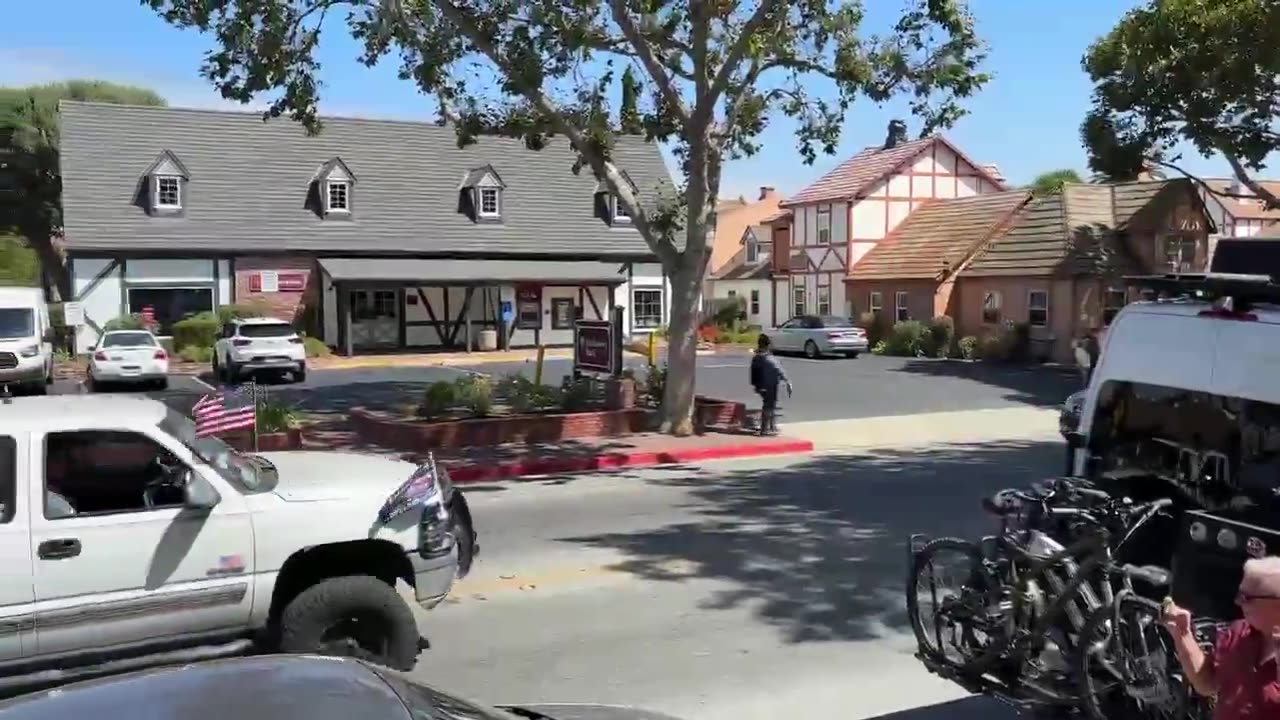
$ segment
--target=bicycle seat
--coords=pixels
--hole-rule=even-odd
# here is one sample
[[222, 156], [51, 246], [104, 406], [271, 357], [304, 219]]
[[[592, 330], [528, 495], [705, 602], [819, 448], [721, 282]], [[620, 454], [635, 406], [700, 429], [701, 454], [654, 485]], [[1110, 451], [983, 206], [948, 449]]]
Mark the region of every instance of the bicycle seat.
[[984, 510], [992, 514], [1003, 516], [1017, 513], [1023, 505], [1023, 500], [1019, 497], [1020, 493], [1016, 490], [1009, 489], [999, 491], [988, 497], [982, 498], [982, 506]]
[[1155, 588], [1162, 588], [1167, 587], [1171, 584], [1172, 576], [1168, 569], [1154, 565], [1135, 565], [1127, 564], [1122, 567], [1122, 571], [1130, 578], [1143, 582]]

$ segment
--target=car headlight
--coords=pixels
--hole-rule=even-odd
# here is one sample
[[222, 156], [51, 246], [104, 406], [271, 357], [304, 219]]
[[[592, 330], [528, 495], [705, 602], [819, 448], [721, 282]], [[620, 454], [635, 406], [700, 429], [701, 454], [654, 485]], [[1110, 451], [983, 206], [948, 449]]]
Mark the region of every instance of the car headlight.
[[440, 502], [423, 506], [419, 524], [418, 543], [420, 555], [436, 555], [449, 550], [453, 543], [453, 537], [449, 530], [448, 511], [444, 503]]
[[40, 352], [40, 345], [32, 345], [20, 349], [20, 355], [27, 358], [36, 357]]

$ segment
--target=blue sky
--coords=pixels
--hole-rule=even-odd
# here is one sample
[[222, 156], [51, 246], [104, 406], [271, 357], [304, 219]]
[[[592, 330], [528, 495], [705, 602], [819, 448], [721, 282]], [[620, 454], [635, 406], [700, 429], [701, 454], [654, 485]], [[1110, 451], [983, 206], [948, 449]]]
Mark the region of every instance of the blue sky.
[[[967, 103], [971, 113], [946, 135], [976, 161], [997, 164], [1012, 183], [1025, 183], [1041, 171], [1065, 167], [1088, 171], [1077, 129], [1089, 102], [1090, 85], [1080, 66], [1080, 58], [1088, 44], [1105, 32], [1138, 0], [1076, 0], [1054, 12], [1046, 0], [970, 0], [970, 7], [991, 50], [988, 68], [996, 76], [980, 95]], [[143, 85], [155, 89], [174, 106], [232, 107], [197, 75], [202, 56], [213, 44], [210, 38], [169, 26], [134, 0], [51, 0], [14, 2], [5, 9], [6, 22], [0, 25], [0, 85], [18, 85], [84, 77]], [[909, 116], [899, 103], [880, 108], [866, 101], [854, 107], [845, 128], [839, 153], [833, 157], [821, 156], [813, 167], [799, 162], [789, 122], [776, 120], [763, 137], [764, 150], [755, 157], [734, 162], [726, 168], [722, 196], [753, 195], [761, 184], [775, 186], [784, 194], [794, 193], [860, 147], [881, 142], [889, 119]], [[432, 104], [397, 77], [395, 61], [370, 70], [355, 61], [356, 47], [347, 35], [334, 32], [327, 34], [321, 54], [325, 86], [321, 109], [326, 114], [425, 119], [432, 116]], [[864, 0], [870, 11], [867, 29], [885, 28], [900, 6], [895, 0]], [[1205, 175], [1226, 175], [1228, 170], [1218, 158], [1205, 159], [1190, 151], [1182, 163], [1189, 171]], [[913, 133], [919, 128], [908, 119]]]

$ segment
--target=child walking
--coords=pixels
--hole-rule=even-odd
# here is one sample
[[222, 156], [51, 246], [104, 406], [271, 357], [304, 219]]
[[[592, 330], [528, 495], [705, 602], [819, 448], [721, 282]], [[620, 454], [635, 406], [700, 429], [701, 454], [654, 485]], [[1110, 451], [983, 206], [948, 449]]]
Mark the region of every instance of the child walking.
[[763, 334], [758, 337], [757, 349], [750, 366], [750, 381], [755, 392], [761, 396], [762, 406], [759, 433], [763, 435], [774, 435], [778, 434], [776, 418], [779, 384], [785, 385], [789, 398], [792, 393], [792, 385], [778, 360], [770, 351], [770, 339]]

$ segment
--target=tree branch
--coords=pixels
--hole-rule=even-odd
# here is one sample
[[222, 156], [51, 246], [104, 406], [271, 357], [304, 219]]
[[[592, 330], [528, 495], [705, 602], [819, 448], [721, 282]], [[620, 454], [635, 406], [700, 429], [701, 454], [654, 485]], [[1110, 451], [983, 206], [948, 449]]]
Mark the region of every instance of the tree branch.
[[1262, 201], [1266, 209], [1280, 209], [1280, 198], [1251, 177], [1237, 156], [1219, 145], [1218, 150], [1223, 154], [1237, 179], [1254, 193], [1257, 199]]
[[629, 14], [625, 0], [609, 0], [612, 14], [622, 33], [635, 49], [636, 55], [648, 72], [664, 99], [676, 115], [681, 125], [687, 126], [689, 121], [689, 112], [671, 77], [662, 64], [658, 62], [652, 51]]
[[695, 115], [700, 116], [713, 112], [717, 100], [725, 90], [745, 55], [751, 41], [770, 14], [779, 5], [781, 0], [762, 0], [755, 12], [742, 27], [738, 37], [726, 56], [714, 78], [706, 95], [700, 95]]

